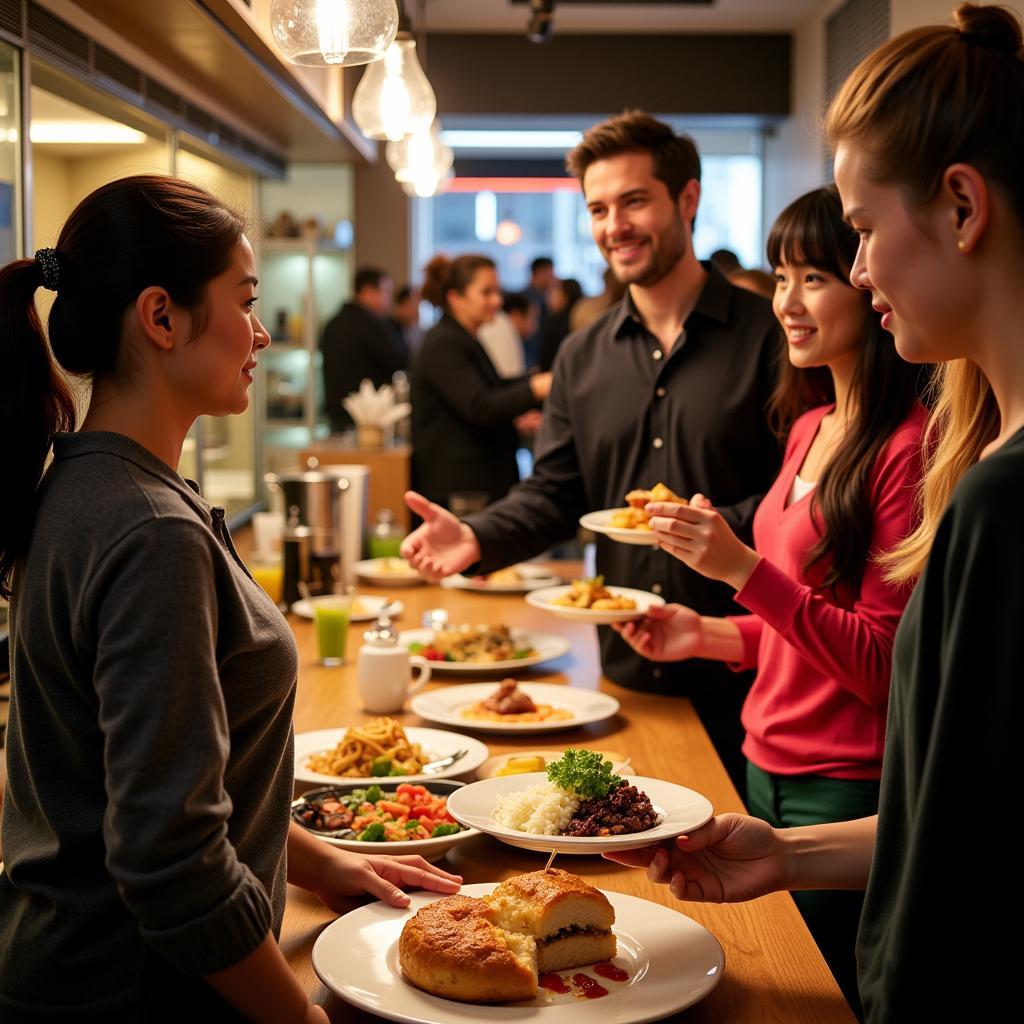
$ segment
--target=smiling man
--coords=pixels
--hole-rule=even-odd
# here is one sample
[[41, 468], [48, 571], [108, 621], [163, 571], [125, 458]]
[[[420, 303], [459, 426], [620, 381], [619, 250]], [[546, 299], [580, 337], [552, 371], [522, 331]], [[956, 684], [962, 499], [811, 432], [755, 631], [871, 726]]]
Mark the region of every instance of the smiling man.
[[[542, 551], [552, 543], [574, 535], [581, 513], [622, 505], [627, 491], [664, 482], [680, 495], [706, 494], [738, 534], [749, 539], [753, 513], [779, 468], [779, 447], [764, 417], [780, 346], [770, 305], [767, 300], [731, 286], [718, 270], [697, 260], [692, 248], [692, 229], [700, 198], [700, 159], [692, 140], [642, 112], [629, 112], [592, 127], [568, 157], [568, 168], [580, 180], [596, 242], [617, 278], [628, 286], [625, 297], [591, 325], [570, 336], [560, 347], [537, 448], [534, 475], [484, 512], [461, 523], [413, 496], [409, 503], [425, 522], [406, 542], [402, 552], [428, 571], [447, 575], [479, 562], [486, 573]], [[750, 681], [718, 663], [695, 661], [658, 665], [644, 660], [607, 628], [600, 629], [602, 665], [608, 677], [628, 688], [690, 697], [734, 780], [742, 790], [740, 706]], [[599, 537], [596, 566], [610, 584], [648, 589], [712, 617], [739, 611], [726, 586], [703, 578], [658, 549], [621, 544]]]

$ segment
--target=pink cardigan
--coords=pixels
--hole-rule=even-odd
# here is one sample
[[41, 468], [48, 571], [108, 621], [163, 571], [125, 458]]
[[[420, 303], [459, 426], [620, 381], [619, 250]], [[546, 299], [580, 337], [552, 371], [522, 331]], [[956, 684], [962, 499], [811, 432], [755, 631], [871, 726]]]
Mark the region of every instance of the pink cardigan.
[[[837, 598], [827, 589], [814, 589], [818, 568], [809, 581], [802, 568], [819, 535], [810, 511], [815, 490], [787, 507], [794, 479], [830, 406], [821, 406], [801, 416], [792, 427], [781, 471], [756, 512], [753, 525], [756, 550], [762, 557], [735, 600], [754, 614], [729, 618], [738, 626], [743, 642], [743, 658], [736, 668], [759, 668], [741, 714], [747, 736], [742, 750], [752, 762], [767, 772], [789, 775], [814, 774], [846, 779], [875, 779], [880, 776], [894, 634], [912, 587], [887, 585], [873, 560], [867, 566], [858, 596], [841, 587]], [[922, 436], [927, 412], [917, 403], [880, 454], [870, 476], [873, 554], [888, 550], [909, 533], [914, 521], [914, 497], [922, 466]]]

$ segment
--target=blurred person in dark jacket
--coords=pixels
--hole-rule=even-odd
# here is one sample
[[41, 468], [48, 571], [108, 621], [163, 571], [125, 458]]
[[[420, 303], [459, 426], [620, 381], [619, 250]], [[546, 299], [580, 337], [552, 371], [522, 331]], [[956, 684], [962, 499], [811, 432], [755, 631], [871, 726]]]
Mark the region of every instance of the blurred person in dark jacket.
[[405, 285], [396, 293], [389, 318], [393, 333], [409, 359], [422, 340], [423, 332], [420, 326], [420, 318], [419, 309], [421, 298], [419, 290], [409, 285]]
[[422, 296], [443, 311], [440, 321], [426, 334], [412, 365], [413, 467], [414, 486], [434, 502], [447, 508], [451, 494], [468, 491], [487, 493], [490, 502], [504, 496], [519, 478], [516, 456], [518, 438], [514, 420], [525, 412], [539, 407], [550, 391], [551, 374], [542, 373], [502, 379], [476, 334], [482, 325], [492, 320], [501, 307], [502, 298], [494, 263], [486, 256], [464, 255], [452, 260], [436, 255], [426, 267]]
[[374, 267], [362, 267], [356, 273], [354, 295], [326, 325], [320, 343], [323, 365], [325, 405], [333, 433], [352, 428], [353, 421], [342, 405], [343, 399], [359, 389], [362, 380], [369, 379], [375, 388], [391, 382], [393, 374], [408, 367], [408, 354], [402, 350], [385, 317], [390, 308], [393, 289], [392, 279], [384, 272]]
[[571, 333], [570, 322], [572, 310], [582, 297], [582, 289], [578, 281], [572, 278], [560, 279], [556, 278], [548, 290], [548, 317], [541, 331], [541, 338], [538, 356], [538, 366], [543, 371], [550, 370], [562, 341]]

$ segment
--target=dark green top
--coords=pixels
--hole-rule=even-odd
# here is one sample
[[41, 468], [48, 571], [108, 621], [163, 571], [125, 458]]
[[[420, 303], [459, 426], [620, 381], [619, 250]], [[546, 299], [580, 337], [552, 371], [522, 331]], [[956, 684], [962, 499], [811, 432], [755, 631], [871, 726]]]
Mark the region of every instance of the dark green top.
[[970, 469], [959, 482], [938, 528], [927, 567], [913, 593], [896, 636], [876, 847], [858, 941], [861, 992], [867, 1022], [1004, 1019], [991, 1007], [1019, 1005], [1022, 852], [1018, 839], [1022, 789], [1024, 654], [1024, 431], [1019, 431], [996, 452]]
[[297, 664], [292, 632], [276, 607], [248, 575], [231, 546], [222, 514], [148, 450], [119, 434], [94, 432], [57, 436], [54, 461], [43, 482], [30, 550], [16, 571], [11, 616], [12, 693], [3, 824], [4, 871], [0, 876], [0, 1020], [6, 1023], [41, 1020], [184, 1020], [185, 1008], [198, 1019], [231, 1019], [231, 1010], [199, 976], [236, 964], [282, 923], [285, 894], [285, 850], [293, 767], [291, 720]]

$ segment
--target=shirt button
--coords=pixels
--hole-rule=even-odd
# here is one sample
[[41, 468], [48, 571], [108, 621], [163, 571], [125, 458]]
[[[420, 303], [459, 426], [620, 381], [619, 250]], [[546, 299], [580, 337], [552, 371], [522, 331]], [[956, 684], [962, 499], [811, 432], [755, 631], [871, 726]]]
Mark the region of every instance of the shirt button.
[[658, 398], [662, 398], [666, 396], [666, 388], [662, 387], [657, 388], [655, 393]]
[[659, 360], [663, 358], [663, 352], [660, 348], [652, 351], [652, 358], [655, 360]]
[[657, 437], [652, 440], [652, 446], [656, 449], [661, 449], [664, 443], [662, 438]]
[[662, 592], [662, 586], [659, 582], [652, 585], [652, 592], [657, 595], [660, 595]]
[[657, 680], [661, 678], [662, 674], [662, 670], [659, 668], [655, 668], [652, 673], [653, 678]]

